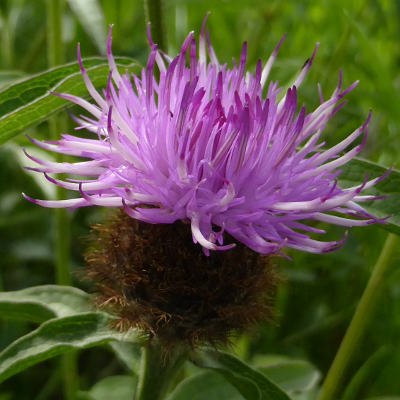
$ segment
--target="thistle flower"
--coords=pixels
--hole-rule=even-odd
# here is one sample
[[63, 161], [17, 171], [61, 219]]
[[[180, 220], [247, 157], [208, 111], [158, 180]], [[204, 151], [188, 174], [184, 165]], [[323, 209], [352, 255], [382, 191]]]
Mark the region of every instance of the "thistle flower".
[[[58, 186], [78, 192], [79, 198], [51, 201], [26, 198], [42, 206], [71, 208], [95, 206], [123, 208], [131, 218], [153, 224], [171, 224], [180, 220], [190, 222], [193, 241], [201, 245], [206, 254], [211, 250], [228, 250], [236, 245], [225, 241], [227, 236], [261, 254], [278, 253], [283, 246], [317, 254], [336, 250], [345, 240], [322, 242], [309, 236], [326, 232], [306, 224], [306, 219], [349, 227], [379, 222], [359, 204], [376, 198], [361, 193], [383, 178], [366, 181], [361, 185], [343, 189], [337, 183], [341, 167], [361, 151], [366, 139], [370, 114], [364, 124], [335, 146], [321, 151], [324, 144], [320, 139], [326, 123], [345, 103], [340, 101], [356, 86], [358, 82], [343, 90], [341, 73], [338, 85], [329, 99], [324, 100], [320, 89], [320, 106], [308, 113], [304, 105], [298, 110], [297, 92], [313, 62], [318, 46], [280, 101], [279, 96], [282, 90], [276, 82], [268, 82], [268, 76], [282, 42], [275, 49], [265, 65], [259, 60], [253, 73], [245, 71], [247, 43], [244, 43], [239, 63], [232, 67], [219, 63], [203, 22], [198, 48], [193, 32], [188, 35], [178, 55], [172, 59], [158, 49], [149, 36], [151, 51], [147, 64], [139, 76], [119, 73], [111, 52], [111, 28], [108, 40], [108, 57], [110, 72], [107, 88], [101, 94], [94, 88], [83, 66], [78, 47], [78, 58], [84, 80], [94, 103], [69, 94], [56, 94], [78, 105], [92, 115], [78, 117], [79, 128], [91, 132], [86, 138], [64, 134], [59, 141], [48, 142], [31, 141], [46, 150], [80, 157], [89, 160], [73, 163], [55, 163], [27, 156], [39, 165], [34, 171], [43, 172], [46, 178]], [[59, 180], [48, 175], [61, 173], [91, 178]], [[362, 142], [341, 155], [359, 136], [363, 136]]]

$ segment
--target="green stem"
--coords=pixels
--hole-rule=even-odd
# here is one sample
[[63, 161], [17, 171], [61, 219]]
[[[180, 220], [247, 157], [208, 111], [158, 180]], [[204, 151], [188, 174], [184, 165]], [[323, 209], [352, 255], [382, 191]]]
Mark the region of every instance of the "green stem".
[[[62, 285], [71, 285], [71, 277], [69, 265], [70, 228], [69, 217], [66, 209], [57, 209], [55, 212], [55, 258], [56, 280], [57, 284]], [[60, 64], [64, 61], [62, 39], [62, 20], [64, 0], [47, 0], [47, 15], [48, 63], [50, 68]], [[63, 355], [61, 360], [61, 364], [63, 380], [64, 396], [65, 400], [74, 400], [79, 386], [77, 368], [77, 354], [74, 352]], [[57, 139], [65, 121], [60, 117], [55, 116], [49, 120], [50, 135], [53, 140]], [[60, 199], [64, 197], [64, 192], [62, 188], [57, 187], [56, 198]], [[60, 162], [64, 161], [62, 155], [58, 155], [56, 161]]]
[[78, 354], [75, 350], [71, 352], [66, 354], [61, 357], [61, 362], [63, 378], [63, 382], [64, 396], [65, 400], [76, 400], [76, 395], [79, 389], [78, 360]]
[[[55, 251], [56, 281], [58, 285], [71, 285], [71, 280], [69, 266], [69, 217], [66, 209], [57, 209], [55, 212]], [[47, 27], [48, 37], [48, 61], [49, 67], [57, 66], [63, 62], [62, 43], [62, 22], [63, 0], [47, 0], [48, 23]], [[50, 135], [53, 140], [57, 140], [62, 129], [64, 120], [60, 117], [55, 116], [49, 120]], [[56, 199], [63, 199], [65, 190], [57, 186]], [[56, 161], [63, 162], [63, 155], [58, 154]]]
[[341, 344], [325, 380], [318, 398], [318, 400], [332, 400], [337, 399], [337, 394], [340, 389], [353, 356], [357, 350], [369, 323], [372, 318], [381, 293], [384, 286], [385, 275], [390, 263], [393, 253], [396, 251], [399, 244], [397, 235], [389, 234], [387, 238], [381, 253], [375, 265], [367, 286], [361, 298], [354, 315]]
[[165, 355], [159, 345], [153, 341], [143, 346], [142, 353], [141, 365], [136, 393], [135, 394], [135, 400], [161, 400], [165, 398], [169, 388], [174, 379], [181, 368], [186, 358], [185, 353], [179, 350], [172, 350], [169, 354]]
[[46, 35], [47, 31], [45, 26], [41, 26], [38, 30], [34, 37], [32, 37], [31, 43], [29, 48], [27, 51], [19, 61], [21, 70], [26, 71], [32, 70], [32, 66], [40, 55], [43, 48], [46, 44]]
[[167, 52], [167, 43], [166, 28], [164, 14], [164, 0], [144, 0], [145, 13], [146, 23], [151, 23], [151, 29], [152, 39], [154, 43], [158, 45], [159, 48], [166, 52]]
[[[54, 235], [55, 267], [56, 283], [59, 285], [63, 285], [67, 286], [71, 285], [71, 275], [69, 267], [70, 261], [70, 218], [66, 209], [54, 209], [54, 229], [55, 233]], [[60, 133], [63, 130], [64, 120], [63, 116], [56, 116], [49, 119], [49, 123], [50, 133], [52, 140], [58, 140]], [[59, 201], [67, 196], [64, 189], [56, 186], [56, 197]], [[61, 154], [57, 154], [56, 159], [57, 162], [61, 162], [65, 161], [63, 156]]]
[[47, 44], [48, 60], [49, 68], [60, 64], [63, 62], [62, 29], [62, 22], [63, 0], [47, 0], [47, 20], [48, 42]]
[[8, 12], [3, 12], [3, 20], [2, 39], [3, 61], [3, 67], [8, 69], [12, 68], [13, 60], [13, 48], [12, 33], [10, 28], [9, 17]]

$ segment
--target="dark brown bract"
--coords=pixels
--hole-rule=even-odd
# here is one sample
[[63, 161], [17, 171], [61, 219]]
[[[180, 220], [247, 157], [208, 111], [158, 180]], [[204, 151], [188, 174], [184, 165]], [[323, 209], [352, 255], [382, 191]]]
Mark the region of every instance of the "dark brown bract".
[[106, 223], [93, 227], [90, 248], [86, 255], [88, 266], [88, 276], [96, 283], [98, 303], [119, 317], [118, 327], [123, 330], [135, 327], [149, 337], [156, 337], [165, 345], [186, 344], [193, 346], [204, 344], [216, 345], [228, 342], [231, 333], [245, 331], [261, 320], [271, 320], [273, 314], [272, 305], [277, 279], [270, 264], [270, 258], [258, 254], [240, 244], [231, 250], [222, 252], [212, 252], [210, 256], [204, 256], [201, 246], [193, 243], [189, 224], [180, 221], [173, 224], [149, 224], [132, 219], [121, 210]]

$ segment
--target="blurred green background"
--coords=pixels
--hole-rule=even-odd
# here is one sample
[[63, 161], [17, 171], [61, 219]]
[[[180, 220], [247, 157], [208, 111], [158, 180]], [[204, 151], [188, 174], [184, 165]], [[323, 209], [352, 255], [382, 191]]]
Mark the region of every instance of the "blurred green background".
[[[312, 68], [300, 91], [301, 99], [310, 111], [318, 104], [317, 82], [321, 83], [325, 97], [330, 94], [337, 84], [339, 70], [343, 69], [345, 86], [359, 79], [361, 84], [346, 97], [349, 103], [326, 127], [325, 136], [327, 143], [335, 143], [363, 123], [372, 108], [373, 114], [368, 142], [361, 156], [389, 166], [399, 166], [400, 142], [400, 0], [324, 0], [318, 1], [242, 0], [165, 0], [168, 33], [169, 53], [173, 57], [189, 30], [199, 32], [203, 18], [210, 10], [209, 27], [212, 43], [221, 62], [231, 63], [232, 58], [238, 59], [243, 41], [249, 41], [248, 69], [253, 70], [258, 59], [266, 60], [283, 35], [288, 33], [270, 77], [285, 86], [297, 74], [318, 41], [321, 45]], [[278, 291], [276, 326], [262, 326], [250, 336], [237, 339], [236, 353], [248, 360], [259, 360], [266, 354], [277, 354], [309, 360], [324, 374], [331, 362], [385, 239], [387, 232], [376, 226], [351, 230], [344, 248], [333, 254], [318, 256], [292, 252], [293, 261], [277, 260], [280, 273], [284, 278]], [[22, 200], [21, 191], [38, 198], [54, 198], [54, 188], [22, 168], [29, 163], [20, 149], [32, 147], [23, 135], [0, 147], [0, 290], [12, 290], [54, 282], [53, 239], [53, 215], [51, 211]], [[63, 21], [63, 49], [66, 62], [76, 60], [76, 43], [80, 41], [83, 57], [103, 54], [108, 24], [113, 24], [113, 54], [135, 57], [140, 63], [145, 63], [148, 53], [142, 0], [104, 0], [97, 2], [100, 6], [95, 28], [89, 31], [79, 10], [92, 1], [65, 1]], [[369, 376], [357, 400], [379, 396], [400, 396], [400, 276], [399, 255], [393, 260], [385, 294], [379, 305], [377, 314], [352, 366], [353, 374], [370, 358]], [[1, 23], [0, 86], [4, 86], [15, 80], [47, 69], [46, 2], [42, 0], [0, 0]], [[0, 400], [22, 399], [60, 399], [60, 375], [56, 361], [48, 361], [5, 382], [0, 388]], [[82, 255], [91, 224], [103, 219], [106, 211], [94, 208], [73, 211], [69, 214], [72, 222], [71, 265], [76, 286], [90, 290], [78, 277], [83, 265]], [[88, 388], [102, 377], [123, 371], [122, 367], [109, 351], [98, 348], [82, 352], [79, 357], [81, 389]], [[0, 320], [0, 349], [31, 329], [30, 324]], [[43, 123], [26, 133], [36, 138], [48, 138], [48, 123]], [[340, 238], [344, 232], [339, 228], [329, 228], [329, 237]], [[65, 131], [72, 131], [74, 124], [69, 120]]]

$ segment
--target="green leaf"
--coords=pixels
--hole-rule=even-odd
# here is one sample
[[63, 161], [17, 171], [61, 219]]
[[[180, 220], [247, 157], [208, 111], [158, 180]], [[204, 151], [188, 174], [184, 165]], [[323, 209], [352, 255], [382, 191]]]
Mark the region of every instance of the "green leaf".
[[246, 400], [290, 400], [290, 397], [278, 386], [260, 372], [254, 369], [235, 357], [226, 353], [210, 350], [206, 350], [195, 355], [193, 362], [200, 367], [212, 369], [218, 372], [238, 390]]
[[7, 15], [9, 8], [9, 2], [8, 0], [4, 0], [0, 2], [0, 9], [1, 15], [2, 13], [5, 17]]
[[[373, 194], [380, 196], [388, 196], [388, 198], [366, 203], [362, 203], [364, 207], [376, 217], [381, 218], [391, 216], [386, 225], [379, 225], [382, 227], [394, 233], [400, 234], [400, 171], [396, 170], [392, 170], [390, 174], [371, 189]], [[345, 187], [359, 185], [364, 182], [366, 178], [371, 179], [382, 176], [388, 170], [385, 167], [367, 160], [357, 158], [352, 160], [347, 164], [341, 167], [342, 172], [339, 177], [340, 184]]]
[[119, 342], [111, 342], [110, 346], [112, 350], [120, 361], [126, 366], [128, 370], [134, 373], [138, 373], [140, 367], [141, 355], [141, 346], [139, 342], [123, 342], [117, 341]]
[[118, 375], [108, 377], [100, 381], [93, 386], [89, 393], [90, 397], [94, 400], [107, 400], [111, 399], [126, 400], [132, 400], [134, 397], [136, 386], [136, 380], [135, 376]]
[[81, 23], [83, 27], [97, 47], [101, 54], [106, 54], [107, 49], [106, 45], [107, 41], [107, 37], [105, 29], [105, 20], [101, 6], [97, 0], [68, 0], [69, 5]]
[[0, 353], [0, 382], [1, 382], [22, 371], [40, 362], [64, 353], [74, 349], [82, 349], [91, 347], [101, 345], [113, 340], [122, 340], [124, 336], [114, 331], [109, 328], [110, 318], [106, 313], [86, 313], [62, 318], [52, 319], [42, 324], [39, 328], [15, 341]]
[[[77, 62], [73, 62], [59, 67], [54, 68], [23, 79], [3, 89], [0, 93], [0, 118], [18, 108], [25, 106], [40, 96], [44, 95], [61, 81], [67, 77], [80, 71], [79, 66]], [[91, 68], [100, 65], [105, 65], [107, 60], [100, 58], [91, 58], [83, 61], [85, 68]]]
[[211, 371], [206, 371], [187, 378], [180, 383], [169, 396], [166, 400], [218, 400], [222, 399], [237, 400], [243, 400], [243, 396], [225, 379], [218, 373]]
[[394, 396], [385, 396], [383, 397], [376, 397], [365, 399], [366, 400], [400, 400], [400, 397]]
[[[88, 93], [79, 69], [79, 65], [75, 62], [51, 69], [13, 84], [0, 92], [0, 145], [30, 127], [43, 121], [56, 112], [74, 104], [49, 93], [51, 92], [64, 93], [87, 98]], [[84, 60], [84, 65], [93, 83], [96, 88], [104, 88], [107, 82], [109, 71], [108, 63], [103, 59], [94, 58]], [[138, 64], [130, 58], [116, 58], [117, 65], [124, 70], [134, 71], [139, 68]]]
[[0, 314], [2, 318], [21, 319], [36, 322], [42, 322], [55, 317], [62, 317], [90, 311], [92, 307], [89, 301], [90, 298], [88, 294], [76, 288], [67, 286], [47, 285], [42, 286], [32, 287], [23, 290], [6, 292], [0, 292]]
[[315, 388], [320, 378], [320, 373], [313, 365], [306, 361], [298, 360], [286, 361], [280, 362], [274, 365], [258, 368], [258, 370], [268, 377], [272, 381], [289, 393], [308, 391]]
[[12, 82], [23, 77], [25, 74], [24, 72], [18, 71], [0, 71], [0, 89], [4, 89], [2, 88], [11, 82]]
[[354, 375], [345, 390], [343, 395], [342, 400], [355, 400], [362, 397], [363, 394], [366, 393], [371, 383], [373, 383], [378, 375], [387, 364], [388, 360], [394, 353], [394, 348], [383, 346], [370, 356]]
[[54, 312], [43, 304], [33, 301], [12, 301], [1, 299], [0, 295], [0, 314], [2, 318], [15, 319], [35, 322], [40, 323], [55, 317]]

